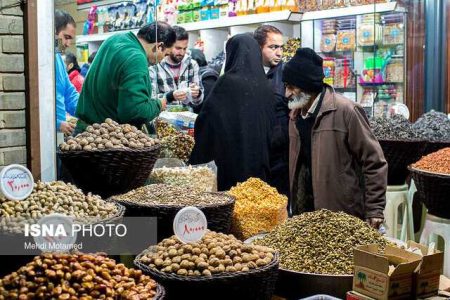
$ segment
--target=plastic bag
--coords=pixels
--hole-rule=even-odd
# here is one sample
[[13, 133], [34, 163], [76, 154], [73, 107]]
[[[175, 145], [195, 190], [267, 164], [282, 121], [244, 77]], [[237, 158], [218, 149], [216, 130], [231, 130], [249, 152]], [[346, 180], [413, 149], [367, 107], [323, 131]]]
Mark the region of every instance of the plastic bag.
[[205, 164], [195, 165], [190, 165], [186, 166], [182, 160], [171, 158], [158, 159], [149, 177], [149, 182], [154, 184], [159, 183], [175, 185], [188, 186], [204, 192], [217, 192], [217, 167], [214, 161]]

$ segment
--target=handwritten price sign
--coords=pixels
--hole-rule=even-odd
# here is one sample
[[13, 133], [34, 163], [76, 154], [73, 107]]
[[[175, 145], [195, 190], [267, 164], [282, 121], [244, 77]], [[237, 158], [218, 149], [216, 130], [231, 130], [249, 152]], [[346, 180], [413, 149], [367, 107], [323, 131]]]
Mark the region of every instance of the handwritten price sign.
[[174, 232], [178, 239], [184, 243], [192, 243], [201, 240], [206, 232], [207, 228], [207, 221], [205, 216], [202, 211], [195, 207], [185, 207], [178, 212], [174, 219], [173, 228]]
[[20, 165], [11, 165], [4, 168], [0, 173], [0, 190], [3, 195], [10, 200], [15, 200], [19, 201], [24, 199], [28, 197], [31, 193], [33, 189], [34, 184], [34, 180], [32, 175], [30, 171], [26, 168]]

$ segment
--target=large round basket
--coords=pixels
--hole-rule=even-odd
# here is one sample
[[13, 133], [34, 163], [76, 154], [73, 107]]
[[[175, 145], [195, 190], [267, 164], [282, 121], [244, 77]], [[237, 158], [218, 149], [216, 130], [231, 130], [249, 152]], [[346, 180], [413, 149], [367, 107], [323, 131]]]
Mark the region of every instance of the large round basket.
[[160, 144], [155, 146], [142, 149], [116, 149], [89, 151], [67, 151], [69, 152], [58, 151], [58, 156], [74, 184], [85, 192], [90, 192], [98, 194], [104, 198], [114, 195], [124, 193], [130, 190], [144, 185], [158, 157], [160, 149]]
[[423, 155], [427, 155], [431, 153], [435, 152], [441, 149], [448, 147], [450, 147], [450, 142], [433, 142], [427, 141], [425, 147]]
[[165, 291], [164, 287], [160, 284], [158, 283], [157, 285], [156, 294], [154, 298], [152, 299], [157, 300], [161, 300], [166, 299], [165, 296]]
[[384, 140], [378, 140], [383, 150], [386, 159], [388, 163], [388, 185], [401, 185], [405, 184], [406, 179], [408, 175], [408, 165], [415, 162], [420, 159], [422, 155], [425, 142], [423, 141], [406, 141]]
[[[186, 206], [180, 205], [148, 205], [138, 204], [126, 201], [118, 200], [114, 197], [111, 197], [110, 200], [121, 204], [126, 207], [126, 211], [125, 216], [134, 216], [157, 217], [157, 235], [158, 242], [173, 235], [173, 221], [178, 211]], [[210, 193], [222, 196], [227, 199], [227, 200], [220, 204], [200, 205], [194, 205], [198, 208], [205, 214], [208, 224], [208, 229], [218, 232], [229, 233], [231, 225], [233, 211], [235, 202], [235, 198], [224, 193]]]
[[140, 262], [140, 258], [148, 251], [153, 251], [149, 249], [137, 256], [134, 262], [137, 267], [150, 276], [165, 287], [166, 293], [166, 299], [172, 300], [175, 299], [200, 299], [204, 300], [217, 299], [229, 300], [230, 299], [263, 300], [270, 300], [273, 294], [278, 274], [279, 259], [277, 253], [271, 263], [263, 267], [251, 270], [249, 272], [233, 273], [223, 273], [219, 275], [214, 275], [210, 277], [201, 276], [197, 277], [189, 276], [181, 276], [173, 274], [169, 274], [155, 270]]
[[[28, 255], [0, 255], [0, 277], [1, 277], [17, 270], [22, 266], [33, 260], [33, 257], [40, 254], [40, 250], [35, 249]], [[102, 252], [109, 253], [112, 246], [113, 248], [116, 242], [115, 237], [110, 238], [110, 237], [101, 238], [99, 237], [91, 238], [80, 236], [77, 239], [76, 244], [82, 244], [84, 249], [80, 250], [87, 253]], [[9, 253], [15, 249], [20, 253], [20, 250], [24, 251], [24, 244], [34, 244], [35, 242], [32, 236], [27, 236], [23, 233], [16, 233], [0, 231], [0, 245], [7, 245]], [[115, 203], [118, 210], [115, 214], [106, 219], [100, 220], [94, 223], [88, 223], [94, 226], [98, 224], [116, 224], [121, 223], [125, 212], [125, 207], [119, 204]]]
[[450, 219], [450, 203], [449, 199], [450, 191], [450, 175], [441, 174], [428, 172], [409, 167], [411, 173], [421, 200], [427, 208], [429, 213], [438, 217]]

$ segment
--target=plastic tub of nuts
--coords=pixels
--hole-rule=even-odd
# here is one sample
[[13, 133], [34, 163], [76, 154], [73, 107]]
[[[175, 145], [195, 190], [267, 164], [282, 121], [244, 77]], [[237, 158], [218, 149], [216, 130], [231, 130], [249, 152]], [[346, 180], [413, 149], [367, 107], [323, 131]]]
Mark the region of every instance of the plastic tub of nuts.
[[246, 245], [232, 236], [208, 231], [200, 242], [188, 244], [183, 244], [174, 236], [146, 250], [136, 258], [135, 265], [144, 272], [159, 282], [165, 287], [168, 299], [226, 299], [267, 300], [271, 299], [275, 286], [278, 269], [278, 254], [270, 248], [252, 245]]
[[61, 145], [57, 154], [63, 165], [67, 169], [75, 184], [85, 191], [97, 194], [105, 198], [109, 196], [126, 192], [134, 188], [144, 185], [159, 155], [160, 147], [159, 140], [151, 138], [133, 126], [126, 124], [122, 126], [108, 118], [105, 123], [88, 126], [86, 131], [68, 140]]
[[29, 263], [19, 268], [14, 272], [0, 279], [0, 299], [65, 299], [76, 300], [99, 299], [152, 299], [156, 300], [163, 299], [165, 292], [163, 287], [147, 275], [142, 274], [142, 271], [126, 267], [122, 264], [117, 263], [103, 254], [47, 254], [36, 257]]
[[[47, 215], [54, 214], [60, 214], [73, 217], [75, 223], [88, 224], [93, 225], [103, 223], [113, 224], [121, 222], [125, 208], [120, 204], [103, 201], [99, 196], [88, 194], [86, 195], [74, 186], [60, 181], [46, 183], [42, 182], [37, 182], [30, 196], [22, 201], [11, 201], [4, 198], [0, 198], [0, 244], [7, 245], [9, 250], [3, 249], [5, 253], [10, 252], [19, 254], [20, 249], [24, 251], [24, 243], [34, 243], [33, 237], [24, 235], [24, 224], [34, 224], [41, 218]], [[16, 270], [19, 266], [31, 260], [33, 256], [27, 255], [14, 256], [8, 255], [0, 255], [0, 275]], [[108, 238], [103, 239], [95, 238], [95, 251], [108, 251], [113, 243], [114, 239]], [[83, 237], [79, 237], [76, 243], [83, 243], [83, 251], [91, 251], [89, 247], [94, 247], [92, 240]]]
[[111, 197], [110, 200], [121, 204], [126, 207], [126, 211], [125, 216], [135, 216], [158, 217], [157, 229], [158, 233], [158, 241], [171, 236], [173, 233], [173, 220], [177, 212], [181, 209], [187, 206], [194, 206], [200, 209], [205, 215], [208, 221], [208, 228], [215, 231], [228, 233], [230, 229], [235, 200], [232, 196], [222, 193], [212, 193], [199, 191], [198, 189], [184, 186], [161, 184], [152, 184], [137, 189], [124, 194]]

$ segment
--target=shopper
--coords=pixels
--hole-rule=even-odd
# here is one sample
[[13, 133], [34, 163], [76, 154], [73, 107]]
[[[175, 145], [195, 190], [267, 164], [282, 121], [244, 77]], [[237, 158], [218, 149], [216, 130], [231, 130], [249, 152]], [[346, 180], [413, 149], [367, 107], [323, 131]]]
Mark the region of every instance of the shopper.
[[[214, 85], [219, 77], [219, 73], [215, 69], [208, 65], [205, 56], [201, 50], [195, 49], [191, 49], [191, 55], [190, 53], [191, 58], [197, 62], [199, 66], [199, 73], [201, 84], [203, 87], [204, 100], [207, 98]], [[193, 108], [195, 113], [199, 113], [201, 108], [201, 104]]]
[[89, 69], [89, 68], [93, 61], [97, 52], [98, 51], [94, 51], [88, 58], [88, 62], [84, 64], [83, 65], [81, 68], [80, 74], [85, 78]]
[[325, 208], [334, 211], [342, 211], [365, 220], [376, 229], [383, 221], [383, 211], [385, 207], [385, 195], [387, 183], [387, 164], [380, 146], [370, 128], [364, 110], [356, 103], [335, 92], [333, 88], [323, 83], [322, 58], [309, 48], [297, 49], [296, 55], [284, 66], [283, 79], [286, 84], [286, 95], [291, 113], [289, 126], [290, 134], [290, 170], [291, 198], [290, 207], [293, 214]]
[[78, 93], [82, 92], [81, 91], [84, 80], [84, 78], [80, 73], [81, 70], [79, 66], [78, 61], [76, 57], [73, 53], [67, 51], [65, 55], [65, 61], [66, 69], [68, 73], [70, 81], [74, 86]]
[[289, 132], [288, 128], [289, 120], [289, 115], [288, 102], [285, 96], [285, 87], [282, 78], [283, 64], [282, 60], [283, 48], [283, 33], [277, 28], [270, 25], [262, 25], [255, 30], [254, 37], [260, 46], [262, 53], [262, 61], [267, 78], [275, 96], [275, 110], [276, 122], [273, 130], [271, 155], [271, 176], [269, 182], [272, 186], [277, 188], [277, 191], [289, 197]]
[[168, 103], [176, 102], [186, 105], [197, 106], [203, 101], [203, 89], [201, 86], [199, 74], [199, 67], [196, 61], [186, 54], [188, 46], [189, 38], [188, 34], [184, 28], [177, 26], [173, 26], [176, 33], [176, 41], [171, 50], [168, 56], [156, 65], [149, 68], [150, 75], [152, 82], [152, 87], [154, 91], [154, 97], [162, 98], [166, 99]]
[[56, 105], [56, 127], [58, 131], [67, 135], [72, 134], [74, 127], [72, 124], [66, 121], [68, 115], [74, 115], [79, 97], [79, 95], [75, 88], [70, 81], [67, 73], [65, 64], [61, 56], [72, 43], [75, 36], [75, 30], [76, 24], [74, 20], [67, 12], [60, 10], [55, 10], [55, 37], [56, 41], [55, 66]]
[[165, 100], [152, 98], [152, 86], [148, 71], [148, 64], [155, 64], [162, 60], [175, 42], [175, 33], [171, 26], [163, 22], [157, 22], [142, 27], [136, 35], [132, 32], [116, 34], [105, 41], [100, 47], [86, 77], [77, 110], [78, 117], [77, 130], [82, 130], [89, 124], [102, 122], [108, 117], [120, 123], [128, 123], [139, 127], [155, 118], [165, 106]]
[[195, 124], [195, 144], [190, 161], [193, 164], [205, 163], [214, 160], [218, 168], [218, 190], [223, 191], [228, 190], [237, 183], [244, 181], [250, 177], [257, 177], [265, 181], [269, 179], [269, 153], [271, 130], [273, 123], [273, 94], [267, 82], [261, 62], [261, 52], [255, 40], [247, 34], [238, 34], [230, 39], [226, 45], [226, 59], [225, 74], [219, 78], [205, 102]]

